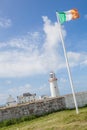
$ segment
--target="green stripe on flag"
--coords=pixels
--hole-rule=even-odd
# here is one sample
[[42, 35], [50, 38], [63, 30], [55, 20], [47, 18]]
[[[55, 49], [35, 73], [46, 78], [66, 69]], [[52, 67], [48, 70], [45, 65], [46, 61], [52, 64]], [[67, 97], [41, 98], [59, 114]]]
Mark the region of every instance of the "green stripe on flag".
[[58, 17], [61, 24], [66, 21], [66, 14], [64, 12], [60, 12], [60, 14], [58, 11]]

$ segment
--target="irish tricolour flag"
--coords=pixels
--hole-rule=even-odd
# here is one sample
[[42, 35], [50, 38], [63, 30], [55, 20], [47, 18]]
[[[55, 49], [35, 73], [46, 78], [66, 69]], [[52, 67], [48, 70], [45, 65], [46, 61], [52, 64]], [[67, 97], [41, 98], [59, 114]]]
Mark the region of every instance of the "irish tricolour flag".
[[68, 21], [76, 19], [80, 17], [77, 9], [73, 9], [68, 11], [62, 12], [57, 12], [58, 17], [61, 24], [66, 21]]

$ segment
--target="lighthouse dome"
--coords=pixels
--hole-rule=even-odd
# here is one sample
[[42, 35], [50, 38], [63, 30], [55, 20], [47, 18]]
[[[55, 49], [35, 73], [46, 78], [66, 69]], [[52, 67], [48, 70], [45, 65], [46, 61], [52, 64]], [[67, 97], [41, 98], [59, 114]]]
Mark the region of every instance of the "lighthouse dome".
[[51, 82], [57, 80], [57, 79], [54, 72], [50, 72], [50, 77], [49, 82]]

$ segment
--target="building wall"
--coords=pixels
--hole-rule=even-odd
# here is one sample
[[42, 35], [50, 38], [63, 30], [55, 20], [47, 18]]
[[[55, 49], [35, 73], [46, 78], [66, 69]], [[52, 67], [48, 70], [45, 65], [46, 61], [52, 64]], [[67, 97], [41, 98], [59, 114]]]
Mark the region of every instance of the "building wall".
[[[76, 99], [78, 107], [82, 107], [86, 105], [87, 105], [87, 92], [83, 92], [79, 93], [76, 93]], [[65, 100], [66, 108], [73, 109], [71, 108], [75, 108], [73, 97], [73, 95], [72, 94], [69, 94], [64, 96], [65, 98]]]
[[20, 103], [18, 104], [23, 103], [31, 102], [36, 100], [36, 95], [31, 95], [33, 96], [17, 96], [17, 103]]
[[17, 102], [15, 101], [11, 102], [6, 103], [7, 108], [9, 106], [13, 106], [17, 105]]
[[1, 109], [0, 107], [0, 121], [7, 119], [18, 118], [23, 117], [21, 116], [26, 116], [34, 114], [35, 115], [41, 115], [48, 112], [52, 112], [58, 110], [65, 109], [66, 105], [65, 104], [65, 98], [63, 97], [59, 97], [61, 98], [53, 98], [45, 100], [41, 100], [37, 102], [29, 103], [20, 105], [13, 107], [3, 108]]
[[16, 100], [11, 96], [13, 95], [9, 95], [9, 97], [8, 97], [6, 102], [6, 106], [13, 106], [17, 105], [17, 104]]
[[[63, 97], [50, 98], [50, 99], [39, 100], [32, 103], [28, 103], [19, 105], [12, 107], [10, 107], [0, 108], [0, 121], [7, 119], [18, 118], [23, 117], [21, 116], [26, 116], [34, 114], [35, 115], [41, 115], [48, 112], [52, 112], [58, 110], [60, 110], [68, 108], [70, 109], [75, 108], [72, 94], [68, 94], [70, 95], [66, 95]], [[87, 92], [83, 92], [81, 93], [76, 93], [76, 95], [77, 103], [79, 107], [83, 107], [83, 106], [87, 105]]]

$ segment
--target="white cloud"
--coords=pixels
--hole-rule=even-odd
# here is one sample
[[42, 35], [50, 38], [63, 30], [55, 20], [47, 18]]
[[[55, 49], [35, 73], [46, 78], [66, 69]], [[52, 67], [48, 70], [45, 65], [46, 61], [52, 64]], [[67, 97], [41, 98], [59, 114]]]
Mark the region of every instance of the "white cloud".
[[0, 93], [0, 104], [5, 105], [6, 99], [8, 96], [8, 94], [4, 93]]
[[61, 79], [60, 77], [60, 82], [64, 84], [65, 83], [67, 82], [67, 79], [66, 79], [62, 77]]
[[72, 52], [68, 52], [68, 56], [70, 64], [72, 67], [80, 65], [85, 65], [85, 64], [87, 61], [87, 53], [80, 53]]
[[13, 95], [11, 96], [14, 97], [16, 101], [17, 100], [17, 96], [24, 94], [22, 93], [30, 92], [31, 93], [33, 88], [32, 88], [30, 84], [26, 84], [22, 86], [17, 86], [9, 88], [8, 90], [4, 90], [4, 93], [0, 93], [0, 104], [3, 104], [1, 103], [5, 104], [9, 95]]
[[8, 85], [12, 84], [12, 81], [11, 80], [7, 80], [4, 82]]
[[0, 27], [4, 28], [8, 28], [9, 27], [13, 24], [12, 23], [11, 19], [1, 18], [0, 19]]
[[43, 39], [44, 35], [42, 34], [41, 36], [40, 32], [34, 32], [32, 33], [28, 32], [27, 34], [18, 38], [14, 38], [6, 42], [0, 42], [0, 48], [14, 50], [23, 51], [27, 51], [32, 52], [34, 49], [34, 52], [37, 48], [38, 50], [39, 45], [42, 44]]
[[[3, 49], [4, 50], [0, 52], [0, 77], [15, 77], [30, 76], [32, 75], [46, 73], [50, 71], [51, 70], [55, 70], [55, 71], [62, 68], [65, 68], [65, 61], [63, 56], [61, 55], [60, 50], [60, 42], [59, 31], [59, 27], [57, 23], [52, 23], [51, 20], [47, 19], [49, 18], [45, 16], [42, 16], [44, 24], [43, 27], [44, 34], [39, 32], [29, 33], [25, 36], [23, 36], [19, 38], [11, 39], [11, 40], [0, 44], [1, 49]], [[70, 63], [73, 66], [78, 65], [82, 63], [85, 63], [85, 61], [87, 58], [87, 54], [83, 54], [71, 52], [68, 52], [68, 55]], [[62, 28], [63, 34], [64, 39], [66, 35], [66, 33], [64, 27]]]
[[[46, 51], [52, 51], [57, 48], [59, 43], [60, 43], [59, 29], [59, 25], [55, 22], [55, 23], [50, 22], [52, 21], [48, 19], [49, 18], [45, 16], [41, 17], [43, 18], [44, 24], [44, 28], [43, 29], [45, 33], [46, 37], [44, 45]], [[63, 34], [64, 38], [66, 35], [66, 31], [63, 29], [62, 28]]]
[[84, 18], [87, 19], [87, 14], [86, 15], [85, 13]]
[[22, 86], [18, 86], [12, 87], [5, 91], [3, 92], [5, 93], [0, 93], [0, 104], [2, 104], [2, 102], [5, 104], [9, 95], [13, 95], [11, 96], [15, 98], [15, 100], [17, 100], [17, 96], [23, 95], [23, 93], [27, 93], [28, 92], [32, 94], [37, 93], [38, 95], [37, 96], [44, 94], [48, 93], [47, 92], [47, 90], [50, 91], [48, 89], [50, 88], [46, 85], [48, 84], [45, 84], [42, 86], [38, 88], [35, 88], [33, 87], [28, 83]]
[[22, 86], [16, 86], [9, 89], [8, 88], [8, 92], [7, 90], [8, 94], [11, 94], [15, 96], [15, 95], [18, 96], [24, 94], [22, 93], [30, 92], [31, 94], [30, 90], [31, 92], [32, 88], [30, 84], [26, 84]]
[[43, 84], [42, 86], [37, 89], [41, 92], [46, 91], [47, 91], [48, 85], [47, 84]]
[[[87, 60], [85, 60], [80, 64], [86, 66], [87, 66]], [[87, 59], [87, 58], [86, 57], [86, 59]]]
[[50, 92], [50, 88], [48, 84], [44, 84], [41, 86], [36, 90], [34, 91], [40, 94], [38, 94], [39, 96], [44, 95], [49, 95], [48, 91], [49, 92]]

